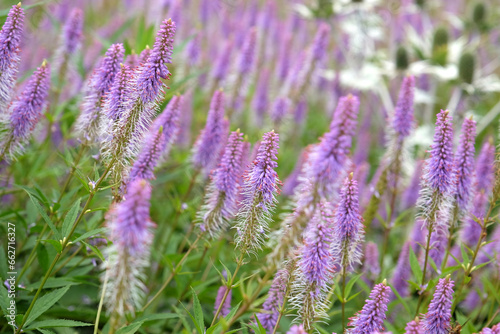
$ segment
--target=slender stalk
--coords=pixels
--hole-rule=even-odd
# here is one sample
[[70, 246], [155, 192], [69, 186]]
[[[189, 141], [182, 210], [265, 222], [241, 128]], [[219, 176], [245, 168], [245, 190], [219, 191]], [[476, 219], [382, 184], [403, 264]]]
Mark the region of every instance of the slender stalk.
[[157, 299], [168, 285], [174, 277], [175, 275], [196, 245], [201, 239], [204, 234], [205, 233], [200, 233], [197, 238], [191, 245], [187, 252], [185, 253], [183, 257], [175, 267], [170, 275], [164, 283], [159, 290], [147, 303], [141, 310], [141, 312], [144, 312], [153, 302], [153, 301]]
[[279, 327], [280, 321], [286, 310], [285, 306], [288, 299], [289, 293], [291, 289], [290, 288], [290, 284], [291, 280], [289, 280], [289, 281], [287, 284], [282, 306], [280, 307], [279, 314], [278, 318], [273, 330], [272, 334], [276, 334]]
[[345, 266], [343, 266], [342, 271], [342, 304], [341, 309], [342, 307], [342, 329], [345, 329], [345, 308], [346, 300], [345, 296], [346, 278], [346, 271]]
[[[425, 250], [425, 256], [424, 265], [421, 282], [421, 287], [423, 287], [425, 282], [425, 278], [427, 269], [428, 261], [430, 246], [431, 237], [432, 233], [432, 229], [429, 229], [427, 237], [426, 245]], [[417, 305], [415, 316], [416, 317], [418, 316], [420, 307], [422, 303], [424, 296], [424, 292], [426, 291], [422, 291], [420, 294]]]
[[457, 224], [458, 216], [458, 208], [456, 202], [455, 204], [453, 213], [453, 217], [451, 223], [448, 239], [447, 247], [444, 259], [442, 263], [441, 270], [442, 271], [444, 270], [448, 261], [449, 256], [451, 252], [451, 247], [453, 239], [453, 236], [455, 232], [455, 225]]
[[245, 253], [246, 252], [242, 251], [241, 255], [238, 261], [237, 260], [237, 265], [235, 270], [230, 280], [227, 285], [227, 288], [220, 303], [212, 321], [211, 326], [211, 327], [215, 325], [216, 322], [224, 304], [226, 299], [227, 299], [228, 295], [232, 288], [233, 283], [236, 276], [244, 261], [244, 257]]
[[54, 276], [57, 272], [59, 272], [63, 267], [64, 269], [65, 265], [69, 263], [70, 260], [74, 258], [77, 254], [79, 252], [80, 252], [82, 248], [83, 250], [83, 246], [81, 246], [73, 252], [71, 256], [66, 259], [53, 273]]
[[106, 271], [105, 277], [102, 290], [101, 296], [99, 304], [97, 313], [96, 318], [94, 329], [94, 334], [97, 334], [99, 325], [100, 315], [102, 310], [104, 297], [108, 281], [108, 271]]

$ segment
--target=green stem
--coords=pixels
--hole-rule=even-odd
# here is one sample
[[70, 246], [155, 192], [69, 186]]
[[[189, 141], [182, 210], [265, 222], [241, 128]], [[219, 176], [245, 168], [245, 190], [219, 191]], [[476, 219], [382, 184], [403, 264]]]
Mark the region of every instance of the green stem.
[[[431, 237], [432, 233], [432, 229], [429, 229], [427, 237], [425, 252], [425, 256], [424, 265], [421, 282], [421, 288], [423, 288], [425, 281], [426, 274], [428, 261], [430, 245]], [[425, 291], [421, 291], [418, 301], [415, 316], [416, 317], [418, 316], [420, 307], [423, 301]]]
[[108, 280], [108, 276], [107, 272], [106, 272], [102, 290], [101, 297], [100, 299], [97, 313], [96, 318], [94, 329], [94, 334], [96, 334], [99, 332], [98, 331], [100, 316], [102, 310], [105, 292], [106, 290]]

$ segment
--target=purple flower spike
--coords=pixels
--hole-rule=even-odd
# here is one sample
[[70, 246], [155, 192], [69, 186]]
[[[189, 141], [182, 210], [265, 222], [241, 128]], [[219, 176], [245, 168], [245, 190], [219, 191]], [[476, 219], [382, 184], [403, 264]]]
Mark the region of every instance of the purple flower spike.
[[208, 175], [218, 162], [223, 150], [229, 126], [228, 121], [224, 119], [225, 101], [225, 95], [220, 89], [214, 93], [211, 103], [205, 127], [198, 138], [194, 145], [193, 152], [192, 161], [195, 168], [203, 170], [204, 174]]
[[76, 126], [78, 133], [88, 141], [97, 141], [99, 135], [103, 104], [106, 95], [112, 86], [117, 73], [120, 71], [120, 64], [123, 60], [124, 54], [124, 48], [122, 44], [113, 44], [108, 50], [99, 67], [89, 81], [86, 95], [82, 106], [82, 110]]
[[214, 171], [212, 175], [212, 180], [208, 188], [207, 194], [205, 198], [205, 204], [199, 214], [198, 220], [202, 222], [200, 225], [200, 229], [209, 233], [212, 238], [218, 236], [220, 232], [226, 229], [229, 224], [229, 220], [235, 217], [237, 208], [239, 191], [243, 173], [242, 163], [245, 158], [243, 155], [244, 151], [243, 133], [237, 131], [231, 133], [227, 142], [224, 154], [218, 167]]
[[148, 61], [152, 51], [149, 46], [150, 45], [146, 45], [145, 49], [140, 53], [139, 58], [139, 64], [137, 65], [145, 65]]
[[405, 334], [424, 334], [419, 318], [417, 317], [416, 319], [408, 323], [407, 324], [405, 328]]
[[268, 223], [271, 219], [271, 213], [275, 207], [276, 199], [275, 197], [279, 190], [279, 186], [281, 183], [275, 170], [278, 166], [277, 161], [277, 151], [279, 147], [279, 135], [273, 131], [264, 134], [256, 157], [249, 170], [246, 172], [243, 190], [244, 197], [242, 205], [237, 215], [237, 223], [236, 227], [237, 231], [236, 242], [237, 247], [243, 252], [250, 252], [260, 249], [268, 228]]
[[272, 121], [276, 124], [279, 124], [289, 112], [291, 101], [286, 97], [278, 97], [273, 104], [271, 112], [271, 117]]
[[482, 192], [489, 193], [494, 183], [494, 170], [495, 152], [495, 148], [492, 141], [486, 141], [483, 145], [477, 160], [476, 167], [476, 192]]
[[274, 277], [273, 282], [268, 292], [268, 296], [262, 307], [264, 311], [268, 311], [265, 313], [261, 313], [257, 315], [259, 321], [266, 330], [272, 331], [276, 325], [279, 317], [279, 312], [282, 306], [283, 306], [284, 298], [291, 273], [288, 269], [288, 266], [283, 267], [285, 268], [279, 270]]
[[334, 247], [336, 260], [339, 261], [340, 266], [347, 268], [355, 262], [359, 262], [361, 254], [361, 243], [364, 238], [364, 232], [363, 219], [359, 211], [359, 204], [357, 182], [351, 173], [344, 183], [344, 187], [341, 191], [340, 197], [340, 201], [334, 216], [334, 226], [335, 240]]
[[255, 110], [256, 122], [258, 126], [262, 125], [264, 115], [268, 109], [269, 101], [269, 82], [270, 74], [268, 70], [263, 70], [260, 74], [258, 83], [254, 97], [252, 101], [252, 106]]
[[153, 123], [145, 139], [139, 155], [132, 168], [129, 176], [130, 182], [139, 178], [149, 180], [155, 179], [154, 169], [158, 164], [162, 156], [167, 156], [171, 146], [176, 139], [179, 128], [178, 120], [182, 103], [182, 96], [174, 96], [168, 104], [166, 109]]
[[83, 26], [83, 14], [82, 10], [78, 8], [74, 8], [71, 12], [66, 22], [64, 27], [63, 42], [64, 54], [71, 55], [75, 52], [81, 43]]
[[331, 247], [334, 237], [334, 231], [332, 222], [330, 217], [317, 214], [312, 219], [304, 236], [304, 246], [301, 252], [301, 257], [299, 261], [299, 265], [301, 272], [304, 276], [305, 280], [310, 284], [314, 284], [316, 287], [321, 288], [331, 281], [335, 267], [333, 254]]
[[239, 75], [244, 76], [248, 75], [252, 70], [254, 66], [257, 51], [256, 47], [257, 37], [257, 32], [255, 27], [253, 27], [248, 34], [245, 39], [240, 56], [238, 65], [238, 69]]
[[307, 334], [307, 332], [302, 324], [298, 325], [293, 325], [287, 332], [287, 334]]
[[454, 283], [448, 275], [446, 278], [440, 279], [435, 291], [434, 296], [429, 306], [428, 312], [425, 315], [422, 323], [424, 332], [430, 334], [448, 334], [450, 329], [451, 311]]
[[102, 279], [108, 279], [108, 287], [105, 292], [105, 299], [109, 313], [116, 313], [122, 316], [127, 312], [133, 313], [135, 309], [139, 308], [144, 298], [145, 292], [145, 285], [142, 281], [145, 269], [149, 266], [150, 248], [153, 237], [152, 229], [156, 226], [150, 219], [149, 211], [150, 207], [151, 187], [147, 180], [137, 179], [129, 184], [125, 198], [122, 202], [116, 204], [108, 214], [107, 219], [110, 232], [110, 240], [114, 243], [107, 251], [107, 263], [105, 263], [106, 272]]
[[320, 143], [313, 150], [311, 160], [311, 167], [308, 173], [313, 182], [318, 184], [319, 187], [323, 189], [323, 196], [327, 198], [334, 195], [339, 182], [338, 178], [345, 166], [348, 159], [348, 155], [352, 145], [352, 137], [355, 133], [359, 108], [359, 99], [355, 96], [349, 95], [341, 98], [333, 116], [333, 120], [330, 126], [330, 131], [323, 136]]
[[[230, 311], [231, 307], [232, 292], [230, 289], [219, 314], [219, 317], [224, 317], [228, 315]], [[214, 315], [216, 313], [227, 290], [227, 286], [221, 286], [218, 290], [214, 307]]]
[[406, 76], [402, 82], [396, 107], [394, 117], [393, 123], [393, 127], [397, 134], [402, 138], [406, 137], [409, 135], [413, 125], [413, 115], [414, 111], [413, 104], [414, 100], [415, 80], [414, 76]]
[[151, 102], [156, 100], [162, 91], [163, 83], [162, 79], [168, 79], [170, 74], [166, 64], [171, 63], [171, 57], [173, 50], [174, 36], [176, 29], [175, 23], [170, 18], [161, 24], [152, 52], [147, 61], [141, 69], [137, 79], [137, 87], [142, 100], [145, 103]]
[[19, 50], [24, 24], [24, 11], [20, 4], [12, 6], [12, 7], [0, 32], [0, 76], [11, 67], [13, 63], [17, 63]]
[[402, 298], [406, 297], [409, 293], [409, 286], [408, 282], [411, 278], [411, 269], [409, 260], [410, 248], [413, 241], [406, 241], [403, 246], [399, 256], [397, 264], [392, 276], [392, 283], [395, 289]]
[[50, 66], [44, 61], [42, 65], [35, 71], [25, 86], [23, 91], [11, 105], [9, 109], [10, 124], [8, 130], [2, 137], [1, 143], [2, 147], [0, 152], [2, 156], [8, 154], [11, 158], [17, 153], [23, 149], [23, 143], [27, 141], [36, 125], [42, 116], [42, 112], [49, 92], [50, 84]]
[[456, 188], [454, 196], [459, 210], [464, 211], [468, 209], [470, 199], [472, 192], [471, 186], [474, 173], [474, 162], [475, 148], [474, 146], [476, 130], [476, 122], [470, 118], [466, 118], [462, 126], [462, 132], [460, 138], [460, 142], [458, 147], [458, 151], [455, 157], [454, 164], [454, 176], [456, 184]]
[[0, 114], [3, 114], [6, 109], [12, 94], [18, 69], [21, 38], [24, 24], [24, 11], [19, 5], [12, 6], [12, 7], [2, 28], [0, 31]]
[[379, 253], [377, 244], [373, 242], [368, 242], [365, 246], [365, 257], [363, 265], [363, 270], [369, 278], [375, 278], [379, 275], [380, 271], [379, 258]]
[[453, 129], [451, 121], [451, 114], [447, 111], [442, 111], [437, 115], [436, 128], [434, 138], [434, 142], [431, 146], [430, 154], [430, 158], [428, 161], [428, 169], [426, 175], [423, 176], [428, 182], [430, 187], [442, 194], [449, 194], [453, 185], [453, 180], [451, 176], [453, 169]]
[[390, 288], [386, 285], [386, 281], [383, 282], [376, 285], [370, 294], [370, 299], [366, 300], [365, 304], [361, 311], [354, 316], [349, 324], [353, 328], [347, 329], [347, 333], [352, 334], [366, 334], [376, 332], [383, 332], [383, 323], [386, 318], [385, 312], [387, 311], [388, 296]]
[[500, 324], [498, 324], [491, 327], [491, 329], [489, 328], [483, 328], [480, 333], [481, 334], [500, 334]]
[[318, 61], [323, 58], [324, 54], [325, 54], [328, 43], [328, 39], [330, 31], [330, 27], [329, 25], [325, 23], [321, 23], [319, 27], [312, 45], [312, 55], [313, 61]]
[[104, 109], [107, 117], [113, 121], [119, 120], [124, 113], [129, 107], [132, 101], [131, 101], [130, 97], [133, 93], [133, 89], [132, 82], [134, 77], [132, 69], [126, 65], [122, 65], [114, 80], [109, 92], [107, 96], [106, 103]]
[[228, 71], [229, 66], [233, 47], [233, 41], [227, 41], [224, 47], [218, 55], [214, 66], [211, 74], [214, 80], [216, 85], [217, 85], [224, 80]]

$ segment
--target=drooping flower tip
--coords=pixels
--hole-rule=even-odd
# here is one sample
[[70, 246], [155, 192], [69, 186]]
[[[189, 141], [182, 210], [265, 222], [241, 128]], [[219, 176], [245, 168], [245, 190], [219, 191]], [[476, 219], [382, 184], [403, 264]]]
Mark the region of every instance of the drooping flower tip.
[[173, 51], [174, 37], [176, 29], [175, 23], [170, 19], [163, 21], [157, 34], [157, 37], [150, 55], [145, 63], [142, 67], [137, 79], [137, 85], [142, 101], [145, 103], [151, 102], [157, 99], [162, 89], [163, 85], [162, 79], [166, 79], [171, 75], [166, 65], [171, 62], [171, 56]]
[[411, 130], [413, 121], [413, 112], [414, 114], [413, 106], [414, 100], [415, 80], [414, 76], [410, 76], [405, 77], [402, 82], [397, 103], [394, 116], [393, 125], [395, 130], [400, 136], [404, 137], [408, 136]]
[[9, 12], [6, 20], [0, 32], [0, 74], [8, 69], [13, 63], [18, 55], [22, 35], [24, 24], [24, 10], [19, 4], [13, 6]]

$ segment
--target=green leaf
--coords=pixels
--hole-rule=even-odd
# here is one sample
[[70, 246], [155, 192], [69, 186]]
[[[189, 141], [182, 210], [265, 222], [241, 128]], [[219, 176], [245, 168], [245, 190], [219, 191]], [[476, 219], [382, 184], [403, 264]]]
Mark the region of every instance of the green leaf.
[[138, 317], [133, 323], [140, 322], [145, 322], [157, 320], [162, 320], [176, 318], [180, 317], [176, 314], [172, 313], [163, 313], [165, 314], [160, 313], [159, 314], [155, 314]]
[[401, 296], [398, 292], [393, 286], [392, 284], [389, 284], [390, 287], [396, 296], [399, 301], [403, 306], [408, 313], [410, 315], [411, 315], [411, 311], [408, 305], [404, 299]]
[[46, 248], [45, 245], [41, 244], [40, 243], [36, 249], [36, 250], [38, 261], [40, 265], [44, 270], [46, 272], [49, 266], [49, 262], [48, 253]]
[[116, 334], [132, 334], [136, 333], [138, 329], [142, 326], [143, 322], [134, 322], [134, 323], [127, 326], [121, 328], [116, 331]]
[[36, 329], [38, 330], [43, 334], [54, 334], [54, 332], [49, 330], [43, 329]]
[[417, 281], [417, 282], [421, 280], [422, 276], [422, 271], [420, 267], [420, 265], [416, 256], [412, 248], [410, 246], [410, 257], [409, 255], [410, 264], [413, 274]]
[[0, 284], [0, 306], [4, 315], [8, 315], [9, 313], [7, 309], [10, 305], [10, 300], [8, 297], [8, 292], [4, 284]]
[[41, 315], [55, 304], [59, 300], [63, 297], [65, 293], [69, 290], [70, 286], [67, 286], [60, 289], [55, 290], [46, 294], [42, 297], [37, 300], [26, 322], [26, 326], [35, 320]]
[[464, 243], [462, 243], [461, 245], [461, 249], [462, 259], [465, 261], [462, 263], [466, 264], [470, 262], [469, 255], [468, 257], [467, 250], [464, 248], [466, 247]]
[[199, 326], [195, 318], [187, 309], [183, 304], [181, 304], [184, 308], [190, 317], [194, 324], [196, 328], [198, 333], [202, 334], [203, 332], [201, 328]]
[[363, 274], [359, 274], [354, 276], [353, 276], [349, 281], [346, 286], [345, 291], [345, 298], [346, 300], [349, 296], [352, 289], [352, 288], [356, 282], [362, 275]]
[[98, 228], [85, 233], [80, 236], [71, 242], [76, 243], [80, 241], [88, 238], [99, 233], [106, 231], [106, 228]]
[[49, 226], [58, 240], [61, 240], [61, 236], [59, 232], [40, 204], [39, 202], [30, 192], [25, 189], [35, 207], [39, 213]]
[[68, 237], [68, 235], [72, 227], [74, 222], [76, 221], [80, 207], [80, 205], [81, 199], [78, 199], [71, 208], [68, 213], [67, 213], [62, 226], [62, 235], [66, 237]]
[[[203, 311], [200, 302], [194, 289], [191, 286], [191, 290], [193, 295], [193, 301], [194, 313], [195, 319], [200, 329], [205, 329]], [[204, 331], [200, 333], [200, 334], [204, 332]]]
[[47, 239], [49, 240], [44, 240], [44, 242], [50, 243], [56, 250], [59, 254], [62, 250], [62, 246], [60, 241], [53, 240], [51, 239]]
[[92, 250], [103, 262], [105, 261], [104, 257], [101, 252], [98, 248], [83, 241], [82, 242], [82, 243]]
[[95, 325], [91, 323], [86, 323], [79, 321], [63, 319], [51, 319], [33, 323], [32, 325], [25, 328], [26, 330], [31, 329], [47, 328], [60, 327], [77, 327], [87, 326], [91, 326]]

